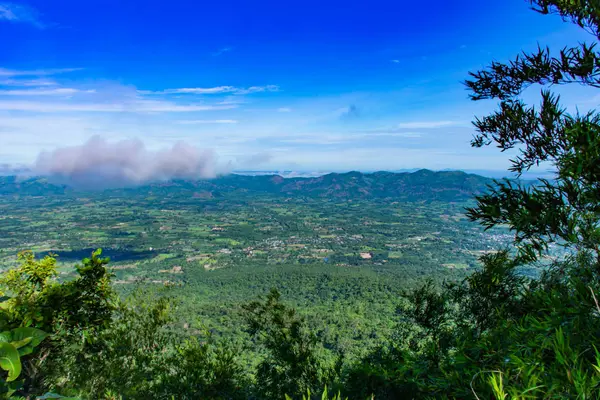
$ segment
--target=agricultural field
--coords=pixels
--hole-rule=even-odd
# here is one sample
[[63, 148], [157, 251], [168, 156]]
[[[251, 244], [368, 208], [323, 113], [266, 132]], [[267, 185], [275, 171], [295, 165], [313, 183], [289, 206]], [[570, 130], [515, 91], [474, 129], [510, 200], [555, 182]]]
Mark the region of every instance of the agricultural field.
[[239, 322], [240, 305], [265, 294], [274, 286], [316, 327], [327, 343], [357, 356], [367, 351], [369, 342], [393, 334], [395, 313], [403, 291], [428, 278], [438, 282], [459, 280], [478, 266], [478, 257], [510, 241], [509, 232], [501, 230], [486, 232], [465, 218], [464, 208], [469, 202], [414, 201], [410, 202], [375, 199], [330, 199], [277, 196], [269, 194], [225, 195], [216, 198], [190, 197], [181, 193], [158, 196], [143, 194], [88, 193], [84, 195], [0, 197], [0, 266], [5, 269], [15, 265], [17, 252], [30, 249], [40, 256], [49, 253], [58, 254], [62, 279], [69, 279], [76, 263], [99, 247], [109, 258], [115, 286], [124, 295], [142, 291], [175, 297], [177, 303], [178, 327], [208, 332], [234, 340], [243, 337]]
[[120, 282], [161, 279], [182, 282], [200, 271], [212, 271], [225, 268], [246, 268], [252, 265], [299, 265], [308, 264], [363, 268], [389, 274], [417, 276], [476, 267], [478, 256], [510, 239], [507, 232], [484, 232], [477, 226], [468, 222], [464, 214], [465, 203], [418, 202], [408, 203], [358, 200], [336, 201], [257, 197], [250, 200], [221, 198], [217, 200], [196, 199], [192, 202], [163, 201], [150, 197], [144, 199], [134, 198], [23, 198], [18, 201], [0, 197], [0, 265], [7, 267], [13, 263], [17, 252], [28, 249], [40, 254], [56, 253], [63, 264], [68, 265], [88, 255], [94, 248], [103, 248], [106, 255], [111, 257], [113, 267]]

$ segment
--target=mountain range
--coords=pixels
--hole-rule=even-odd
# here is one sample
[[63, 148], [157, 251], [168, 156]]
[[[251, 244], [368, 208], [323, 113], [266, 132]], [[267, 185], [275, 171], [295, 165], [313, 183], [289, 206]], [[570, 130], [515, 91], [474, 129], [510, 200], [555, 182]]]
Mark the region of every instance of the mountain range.
[[[442, 200], [446, 201], [463, 200], [485, 191], [488, 185], [493, 183], [492, 179], [459, 171], [437, 171], [423, 170], [402, 173], [388, 172], [362, 173], [360, 172], [332, 173], [316, 177], [307, 177], [285, 178], [279, 175], [246, 175], [232, 174], [208, 180], [177, 180], [153, 183], [134, 187], [107, 189], [100, 191], [103, 195], [114, 196], [152, 195], [165, 197], [182, 196], [212, 198], [233, 195], [267, 194], [293, 197], [361, 199], [375, 198], [379, 199], [426, 200]], [[68, 185], [53, 183], [50, 179], [37, 177], [22, 179], [12, 176], [0, 177], [0, 195], [39, 196], [48, 196], [78, 194], [91, 191], [74, 188]]]

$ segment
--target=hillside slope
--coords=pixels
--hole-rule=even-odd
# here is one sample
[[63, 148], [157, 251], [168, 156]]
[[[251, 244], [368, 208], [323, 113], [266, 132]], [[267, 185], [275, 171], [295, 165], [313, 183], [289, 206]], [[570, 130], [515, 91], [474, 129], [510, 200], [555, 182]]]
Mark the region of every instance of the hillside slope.
[[[345, 173], [334, 173], [312, 178], [284, 178], [278, 175], [249, 176], [233, 174], [210, 180], [187, 181], [183, 180], [155, 183], [137, 187], [103, 190], [104, 195], [157, 195], [167, 197], [176, 196], [217, 197], [229, 194], [257, 194], [264, 193], [295, 197], [357, 198], [393, 198], [407, 200], [440, 200], [447, 201], [464, 200], [482, 192], [493, 180], [481, 176], [457, 171], [436, 172], [427, 170], [421, 170], [411, 173], [376, 172], [372, 173], [351, 172]], [[79, 191], [64, 185], [53, 185], [45, 178], [31, 178], [24, 180], [19, 180], [14, 177], [0, 177], [0, 195], [44, 196], [53, 195], [62, 195]]]

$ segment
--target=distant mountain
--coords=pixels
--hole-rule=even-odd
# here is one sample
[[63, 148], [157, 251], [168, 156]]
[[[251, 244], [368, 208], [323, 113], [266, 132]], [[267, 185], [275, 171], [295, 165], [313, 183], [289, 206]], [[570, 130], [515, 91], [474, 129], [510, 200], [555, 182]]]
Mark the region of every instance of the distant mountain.
[[413, 199], [436, 199], [445, 200], [467, 198], [485, 190], [487, 184], [491, 183], [490, 179], [457, 171], [453, 172], [435, 172], [427, 170], [420, 170], [412, 173], [379, 172], [367, 174], [358, 172], [334, 173], [312, 178], [295, 178], [285, 179], [277, 175], [248, 177], [244, 176], [227, 176], [216, 181], [224, 190], [223, 186], [254, 191], [313, 197], [358, 198], [390, 198]]
[[65, 185], [58, 185], [49, 182], [47, 178], [28, 178], [24, 179], [13, 176], [0, 176], [0, 195], [10, 195], [33, 196], [63, 195], [73, 190]]
[[[428, 170], [419, 170], [415, 172], [405, 172], [401, 173], [387, 172], [364, 173], [358, 172], [332, 173], [317, 177], [308, 177], [285, 178], [279, 175], [256, 175], [252, 176], [233, 174], [210, 180], [186, 181], [182, 180], [156, 183], [132, 188], [111, 189], [103, 191], [104, 195], [117, 196], [153, 195], [162, 197], [185, 196], [200, 198], [211, 198], [234, 194], [240, 195], [265, 194], [300, 197], [353, 199], [384, 198], [408, 200], [434, 200], [451, 201], [467, 199], [486, 190], [487, 185], [492, 183], [492, 179], [459, 171], [448, 171], [436, 172]], [[53, 185], [43, 178], [32, 178], [20, 181], [13, 177], [0, 177], [0, 195], [7, 194], [30, 196], [63, 195], [78, 191], [63, 185]]]

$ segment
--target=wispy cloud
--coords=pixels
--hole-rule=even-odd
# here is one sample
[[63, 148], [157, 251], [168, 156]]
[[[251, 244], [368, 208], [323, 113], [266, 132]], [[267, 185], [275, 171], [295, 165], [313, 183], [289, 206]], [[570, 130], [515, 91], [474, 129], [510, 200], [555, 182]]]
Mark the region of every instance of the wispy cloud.
[[[396, 167], [397, 162], [424, 166], [438, 159], [428, 153], [439, 148], [454, 150], [460, 147], [449, 140], [468, 144], [472, 131], [467, 119], [476, 111], [447, 110], [412, 104], [418, 102], [420, 93], [413, 91], [376, 95], [372, 92], [356, 92], [307, 97], [285, 92], [289, 88], [266, 84], [277, 80], [240, 81], [235, 76], [230, 80], [183, 80], [176, 85], [137, 87], [129, 82], [113, 82], [93, 75], [94, 67], [77, 73], [75, 68], [51, 69], [38, 65], [3, 64], [0, 72], [0, 163], [33, 163], [39, 151], [60, 146], [77, 146], [96, 134], [113, 144], [134, 136], [142, 138], [151, 158], [159, 148], [171, 148], [176, 141], [185, 141], [191, 145], [216, 149], [224, 161], [233, 165], [288, 167], [294, 162], [306, 168], [332, 166], [339, 168]], [[408, 154], [410, 149], [416, 155], [408, 161], [396, 156], [384, 157], [393, 154]], [[395, 112], [383, 114], [392, 102]], [[391, 150], [381, 154], [373, 148]], [[59, 153], [55, 159], [61, 160], [64, 153]], [[71, 65], [51, 64], [58, 67]]]
[[212, 54], [214, 56], [219, 56], [225, 53], [229, 52], [233, 50], [233, 47], [224, 47], [222, 48], [221, 48]]
[[396, 63], [396, 64], [400, 63], [400, 60], [396, 59], [392, 59], [391, 61], [392, 63]]
[[0, 110], [11, 111], [50, 112], [132, 112], [145, 113], [168, 112], [193, 112], [202, 111], [225, 110], [237, 107], [234, 105], [203, 105], [195, 104], [183, 105], [170, 102], [139, 100], [134, 101], [109, 103], [90, 103], [56, 102], [16, 101], [0, 101]]
[[247, 103], [247, 99], [246, 101], [243, 97], [232, 95], [227, 97], [220, 101], [219, 102], [218, 104], [223, 105], [238, 105], [242, 104]]
[[273, 159], [273, 155], [268, 152], [261, 152], [249, 155], [245, 155], [237, 158], [237, 166], [246, 168], [251, 167], [255, 167], [267, 163]]
[[25, 23], [33, 25], [37, 28], [42, 29], [46, 27], [39, 19], [39, 13], [34, 9], [28, 6], [20, 4], [5, 2], [0, 2], [0, 21], [7, 21], [15, 23]]
[[436, 128], [456, 125], [460, 125], [460, 123], [453, 121], [417, 121], [415, 122], [399, 123], [396, 128], [405, 129], [409, 129], [430, 128]]
[[51, 69], [29, 70], [13, 70], [4, 68], [0, 68], [0, 77], [7, 77], [30, 76], [47, 76], [54, 75], [71, 72], [82, 70], [82, 68], [69, 68]]
[[368, 132], [348, 132], [343, 134], [325, 133], [314, 134], [310, 133], [305, 133], [302, 135], [296, 135], [285, 137], [274, 137], [268, 138], [272, 141], [287, 144], [322, 145], [338, 145], [346, 143], [367, 143], [375, 138], [382, 139], [412, 139], [422, 137], [422, 133], [412, 131], [400, 132], [366, 131]]
[[275, 85], [267, 85], [265, 86], [254, 86], [244, 89], [240, 89], [235, 92], [237, 94], [246, 94], [264, 92], [276, 92], [280, 91], [280, 90], [279, 86]]
[[16, 90], [0, 90], [0, 96], [59, 96], [72, 95], [80, 93], [95, 93], [96, 91], [92, 89], [88, 90], [83, 90], [72, 88], [57, 88], [53, 89], [38, 89]]
[[367, 138], [369, 138], [374, 136], [379, 137], [389, 137], [412, 138], [418, 138], [423, 136], [422, 132], [407, 131], [405, 132], [375, 132], [366, 134], [362, 137]]
[[55, 86], [59, 84], [52, 79], [38, 78], [36, 79], [8, 79], [0, 80], [0, 86], [23, 87], [40, 87]]
[[181, 120], [176, 122], [179, 124], [185, 125], [204, 124], [235, 124], [239, 122], [237, 120], [225, 119], [218, 119], [216, 120]]
[[240, 94], [238, 95], [265, 92], [276, 92], [280, 90], [279, 86], [275, 85], [268, 85], [264, 86], [253, 86], [245, 88], [241, 88], [232, 86], [200, 87], [188, 88], [180, 88], [168, 89], [160, 91], [139, 91], [140, 94], [197, 94], [201, 95], [206, 94]]
[[229, 93], [233, 93], [238, 89], [232, 86], [216, 86], [218, 87], [196, 88], [184, 88], [168, 89], [161, 91], [151, 92], [145, 91], [141, 91], [141, 93], [146, 94], [212, 94]]

